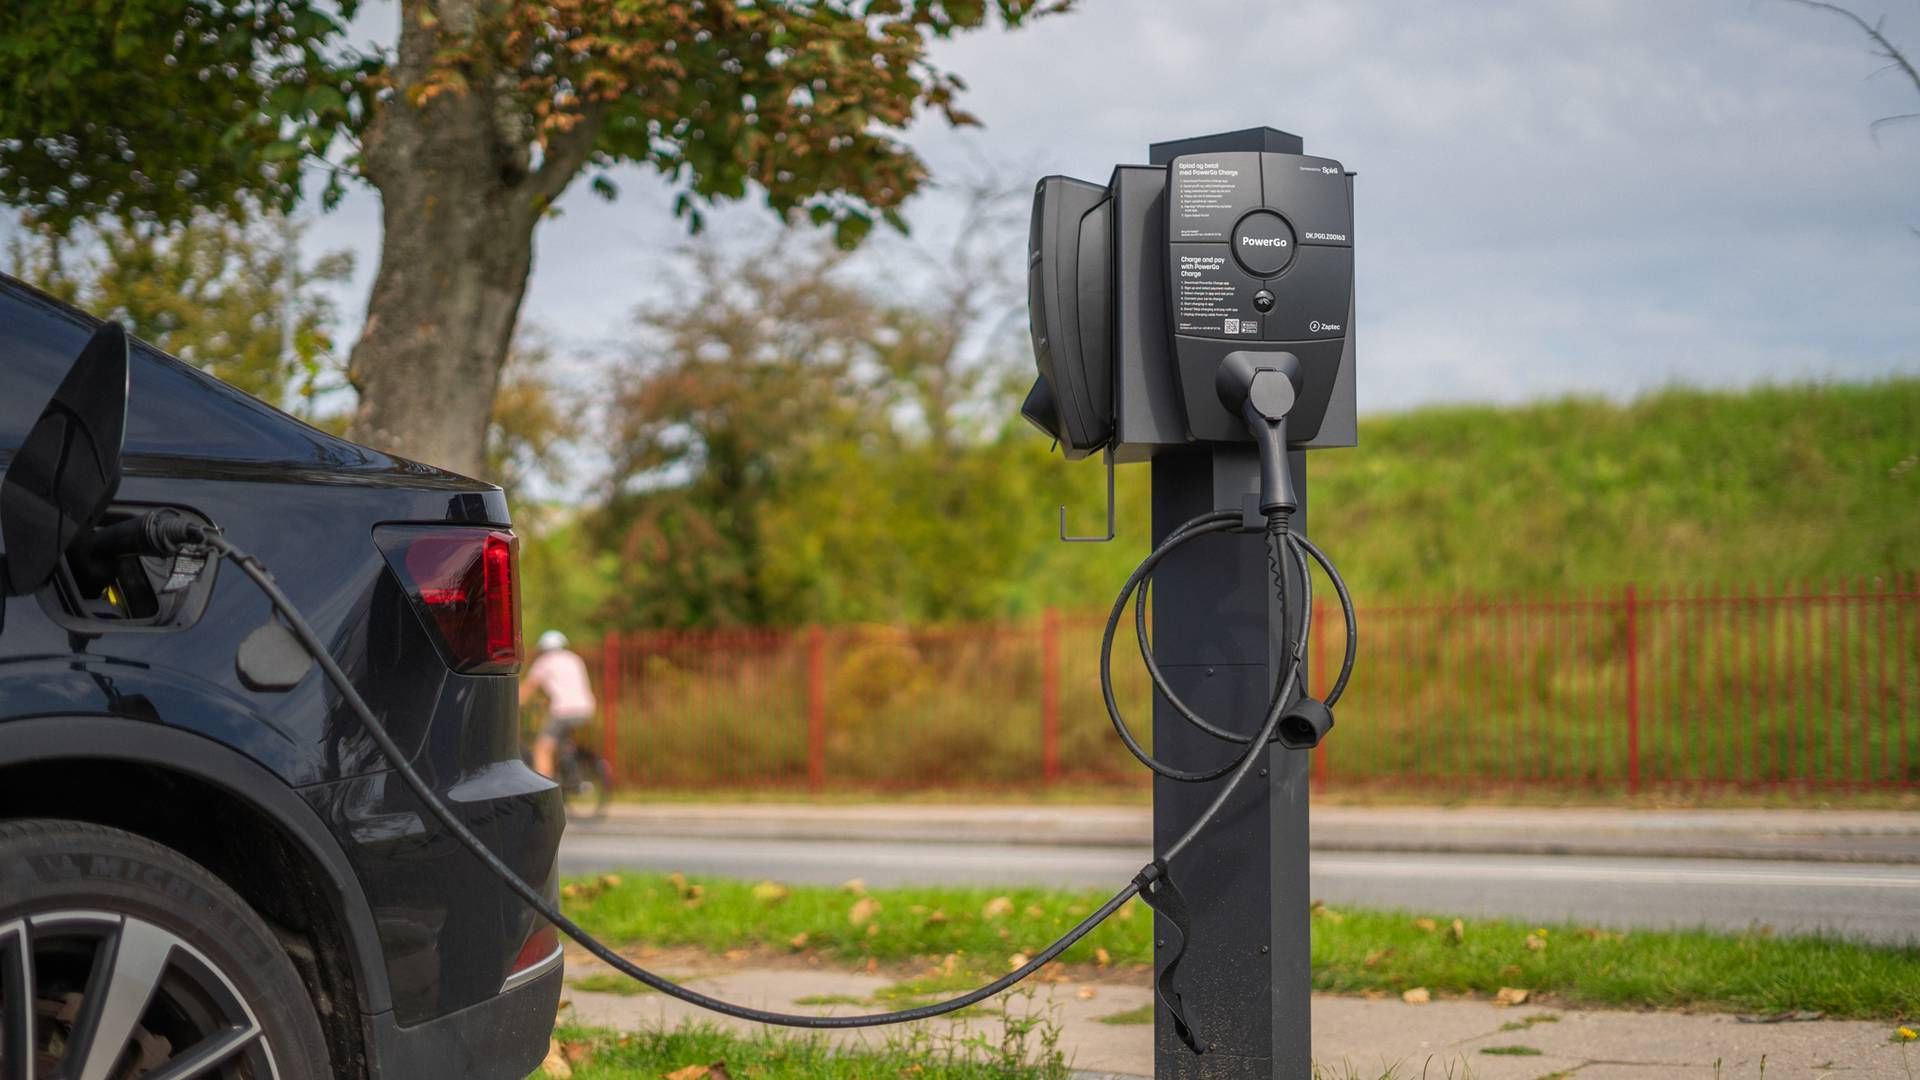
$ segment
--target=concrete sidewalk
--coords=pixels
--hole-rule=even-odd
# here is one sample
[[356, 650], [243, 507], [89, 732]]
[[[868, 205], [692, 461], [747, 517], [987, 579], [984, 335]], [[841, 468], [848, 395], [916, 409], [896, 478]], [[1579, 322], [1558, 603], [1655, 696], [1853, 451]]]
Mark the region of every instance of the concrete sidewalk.
[[[1597, 808], [1494, 807], [1482, 808], [1316, 806], [1312, 812], [1312, 846], [1317, 851], [1614, 855], [1920, 864], [1920, 812], [1821, 810], [1640, 810]], [[615, 804], [605, 819], [570, 826], [583, 832], [639, 832], [660, 837], [822, 841], [916, 841], [994, 845], [1114, 846], [1145, 849], [1150, 839], [1151, 815], [1145, 807], [1022, 805], [869, 804]]]
[[[1920, 1075], [1920, 1044], [1895, 1044], [1892, 1023], [1823, 1021], [1747, 1024], [1732, 1016], [1645, 1012], [1569, 1010], [1531, 1004], [1507, 1008], [1480, 1001], [1437, 1001], [1430, 1004], [1319, 995], [1314, 998], [1314, 1057], [1336, 1080], [1393, 1076], [1528, 1080], [1574, 1072], [1582, 1080], [1846, 1076], [1904, 1078]], [[1152, 1076], [1154, 1034], [1152, 1024], [1102, 1022], [1150, 1004], [1152, 995], [1144, 971], [1121, 981], [1041, 985], [1032, 1001], [1005, 997], [990, 1004], [1022, 1017], [1037, 1010], [1059, 1024], [1061, 1049], [1075, 1069], [1098, 1076]], [[872, 1011], [868, 1006], [809, 1006], [800, 1002], [829, 995], [869, 997], [893, 981], [887, 977], [829, 969], [739, 967], [691, 975], [694, 987], [726, 999], [783, 1011], [826, 1013]], [[657, 994], [624, 996], [567, 989], [562, 1020], [619, 1030], [717, 1018]], [[1001, 1019], [990, 1012], [963, 1022], [997, 1041]], [[835, 1036], [846, 1045], [881, 1044], [889, 1037], [884, 1030]], [[953, 1032], [958, 1021], [929, 1021], [929, 1033]], [[570, 968], [570, 975], [601, 968], [589, 961]]]

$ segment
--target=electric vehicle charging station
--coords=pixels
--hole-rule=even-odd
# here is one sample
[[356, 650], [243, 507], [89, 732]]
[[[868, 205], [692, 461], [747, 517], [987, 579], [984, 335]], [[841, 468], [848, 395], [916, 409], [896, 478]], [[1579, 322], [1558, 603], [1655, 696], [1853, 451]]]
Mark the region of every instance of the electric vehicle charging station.
[[[1036, 187], [1029, 245], [1029, 299], [1037, 379], [1021, 410], [1073, 460], [1101, 452], [1107, 464], [1151, 462], [1153, 547], [1158, 551], [1187, 523], [1212, 511], [1243, 515], [1248, 529], [1207, 536], [1161, 563], [1152, 615], [1157, 664], [1174, 696], [1236, 735], [1252, 736], [1289, 659], [1288, 605], [1267, 586], [1270, 552], [1257, 527], [1277, 507], [1290, 514], [1295, 533], [1306, 532], [1307, 450], [1355, 445], [1352, 177], [1336, 160], [1306, 156], [1301, 138], [1268, 127], [1153, 144], [1146, 166], [1120, 165], [1104, 186], [1055, 176]], [[1234, 744], [1195, 725], [1167, 693], [1156, 693], [1153, 719], [1154, 781], [1154, 852], [1185, 900], [1176, 911], [1156, 903], [1156, 1077], [1306, 1078], [1311, 1074], [1308, 843], [1309, 750], [1333, 719], [1305, 708], [1312, 731], [1268, 746], [1254, 782], [1240, 785], [1189, 849], [1168, 857], [1208, 809], [1221, 781], [1198, 783], [1167, 773], [1205, 769]], [[1112, 539], [1111, 474], [1105, 537], [1070, 537], [1062, 510], [1062, 540]], [[1298, 571], [1288, 566], [1286, 596], [1304, 596]]]
[[[1113, 538], [1112, 471], [1115, 462], [1152, 462], [1154, 548], [1125, 582], [1106, 622], [1100, 666], [1106, 709], [1128, 751], [1155, 772], [1154, 861], [1060, 938], [993, 982], [941, 1002], [861, 1016], [782, 1013], [714, 998], [641, 967], [588, 933], [494, 851], [435, 793], [264, 563], [227, 536], [220, 524], [166, 506], [105, 520], [119, 482], [129, 387], [125, 333], [114, 323], [100, 325], [34, 424], [0, 480], [0, 531], [6, 539], [5, 593], [22, 596], [43, 586], [62, 559], [166, 558], [203, 568], [215, 559], [234, 565], [267, 599], [273, 615], [236, 650], [240, 680], [263, 693], [292, 690], [315, 664], [406, 787], [449, 834], [530, 909], [611, 968], [674, 998], [739, 1020], [816, 1030], [856, 1028], [928, 1020], [991, 998], [1043, 969], [1137, 896], [1155, 910], [1156, 1075], [1225, 1078], [1310, 1076], [1307, 801], [1310, 752], [1329, 731], [1357, 654], [1351, 598], [1334, 564], [1305, 535], [1306, 449], [1354, 445], [1351, 178], [1336, 161], [1304, 156], [1299, 137], [1263, 128], [1154, 145], [1148, 166], [1119, 166], [1105, 187], [1055, 176], [1037, 185], [1029, 248], [1030, 319], [1039, 378], [1021, 410], [1075, 459], [1101, 451], [1108, 467], [1107, 536], [1069, 539]], [[1154, 755], [1133, 737], [1112, 691], [1112, 644], [1130, 599], [1143, 662], [1155, 687]], [[1313, 607], [1310, 563], [1318, 563], [1337, 592], [1348, 630], [1338, 677], [1314, 699], [1304, 681]], [[1148, 638], [1147, 595], [1157, 575], [1162, 589], [1152, 617], [1161, 658]]]

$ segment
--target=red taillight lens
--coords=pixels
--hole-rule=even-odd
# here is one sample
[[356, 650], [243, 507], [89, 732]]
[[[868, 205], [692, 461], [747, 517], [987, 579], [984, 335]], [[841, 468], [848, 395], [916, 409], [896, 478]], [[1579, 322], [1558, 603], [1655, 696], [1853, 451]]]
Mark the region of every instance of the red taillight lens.
[[375, 529], [375, 540], [423, 615], [438, 632], [439, 642], [449, 666], [462, 673], [485, 674], [510, 673], [518, 668], [522, 649], [517, 581], [517, 541], [512, 533], [499, 530], [442, 526], [381, 526]]
[[514, 976], [533, 968], [550, 959], [561, 948], [557, 930], [553, 925], [542, 920], [530, 934], [514, 959], [509, 974], [509, 981]]

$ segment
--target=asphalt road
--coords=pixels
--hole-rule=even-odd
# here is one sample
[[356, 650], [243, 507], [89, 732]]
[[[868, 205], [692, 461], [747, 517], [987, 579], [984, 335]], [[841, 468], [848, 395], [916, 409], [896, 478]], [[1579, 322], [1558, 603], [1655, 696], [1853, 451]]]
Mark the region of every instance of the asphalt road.
[[[1832, 932], [1883, 942], [1920, 941], [1920, 866], [1640, 857], [1315, 852], [1312, 863], [1313, 895], [1327, 903], [1402, 908], [1456, 915], [1512, 916], [1532, 921], [1572, 920], [1615, 928], [1709, 927], [1738, 930], [1762, 923], [1778, 933]], [[672, 871], [759, 880], [835, 884], [857, 876], [873, 886], [918, 883], [1117, 887], [1139, 869], [1148, 853], [1113, 847], [1007, 846], [967, 843], [658, 837], [576, 823], [562, 845], [562, 870], [566, 875], [627, 868]]]

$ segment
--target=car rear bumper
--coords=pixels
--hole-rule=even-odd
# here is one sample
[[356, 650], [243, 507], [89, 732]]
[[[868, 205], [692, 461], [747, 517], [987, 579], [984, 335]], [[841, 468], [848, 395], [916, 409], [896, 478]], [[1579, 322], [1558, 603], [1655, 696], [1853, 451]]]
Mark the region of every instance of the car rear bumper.
[[554, 963], [535, 976], [492, 998], [409, 1028], [398, 1025], [390, 1012], [368, 1018], [368, 1073], [375, 1080], [454, 1078], [520, 1080], [537, 1069], [547, 1053], [565, 975], [561, 963]]

